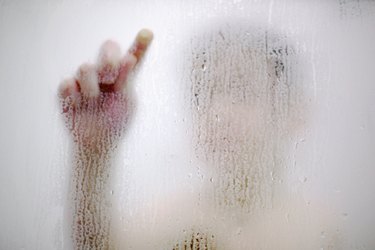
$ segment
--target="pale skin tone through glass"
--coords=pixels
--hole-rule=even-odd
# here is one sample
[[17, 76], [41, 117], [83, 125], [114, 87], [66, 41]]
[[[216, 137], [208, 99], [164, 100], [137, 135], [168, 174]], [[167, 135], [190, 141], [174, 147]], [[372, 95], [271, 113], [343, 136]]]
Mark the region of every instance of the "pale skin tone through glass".
[[139, 32], [132, 47], [122, 56], [119, 44], [112, 41], [106, 41], [102, 46], [99, 53], [97, 64], [84, 63], [80, 66], [75, 76], [62, 82], [59, 89], [60, 102], [66, 125], [74, 142], [74, 155], [70, 195], [71, 205], [68, 218], [73, 248], [78, 249], [114, 249], [110, 211], [111, 205], [109, 194], [109, 179], [111, 164], [111, 159], [121, 137], [126, 130], [126, 126], [131, 112], [131, 101], [127, 91], [127, 80], [136, 65], [141, 59], [153, 37], [152, 31], [144, 29]]
[[[69, 212], [69, 219], [73, 249], [116, 249], [113, 237], [112, 223], [109, 214], [111, 207], [108, 196], [109, 176], [113, 154], [116, 150], [122, 136], [127, 131], [127, 124], [132, 112], [131, 98], [127, 91], [127, 83], [128, 77], [142, 57], [154, 36], [149, 30], [142, 30], [138, 34], [132, 47], [122, 56], [119, 44], [112, 41], [106, 41], [100, 49], [98, 60], [96, 64], [84, 64], [80, 66], [75, 76], [62, 82], [59, 89], [62, 112], [64, 116], [67, 127], [74, 142], [74, 162], [72, 174], [71, 195], [72, 206]], [[224, 165], [233, 166], [232, 162], [243, 158], [244, 152], [240, 150], [230, 154], [226, 150], [228, 145], [240, 145], [245, 150], [259, 154], [249, 142], [265, 141], [264, 137], [257, 137], [258, 132], [265, 128], [261, 113], [270, 114], [269, 107], [262, 105], [257, 106], [240, 103], [233, 105], [233, 100], [224, 96], [216, 95], [206, 118], [199, 118], [198, 123], [204, 132], [213, 129], [220, 132], [208, 133], [207, 140], [214, 142], [208, 146], [207, 150], [212, 152], [214, 146], [215, 153], [225, 157], [230, 155], [228, 162], [221, 161]], [[260, 221], [254, 220], [249, 228], [244, 230], [243, 236], [231, 239], [240, 241], [250, 235], [261, 240], [264, 236], [263, 232], [269, 229], [286, 232], [281, 223], [276, 223], [276, 218], [284, 218], [278, 212], [274, 211], [267, 215], [268, 220]], [[226, 249], [238, 249], [237, 243], [232, 244], [225, 236], [220, 237], [219, 233], [203, 231], [192, 229], [194, 233], [192, 238], [199, 246], [210, 245], [210, 249], [216, 249], [217, 240]], [[255, 202], [244, 195], [245, 199], [236, 198], [234, 203], [229, 199], [228, 204], [234, 204], [234, 207], [242, 207], [238, 211], [246, 210], [257, 211], [250, 206]], [[230, 229], [227, 221], [220, 231], [237, 230], [237, 225]], [[185, 245], [180, 243], [174, 246], [169, 249], [180, 249]], [[206, 213], [214, 217], [213, 208], [209, 208]], [[207, 162], [207, 165], [218, 165], [214, 162]], [[211, 152], [212, 159], [217, 156]], [[230, 179], [222, 181], [225, 185]], [[223, 133], [219, 139], [217, 133]], [[286, 238], [285, 233], [279, 238]], [[292, 237], [286, 241], [294, 241]]]

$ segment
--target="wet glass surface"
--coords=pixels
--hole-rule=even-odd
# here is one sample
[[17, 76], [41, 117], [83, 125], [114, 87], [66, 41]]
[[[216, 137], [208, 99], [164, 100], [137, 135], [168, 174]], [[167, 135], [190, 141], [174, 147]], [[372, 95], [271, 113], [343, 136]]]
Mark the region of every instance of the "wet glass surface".
[[[102, 234], [90, 247], [100, 249], [366, 249], [373, 249], [375, 245], [372, 234], [375, 229], [373, 182], [375, 175], [373, 166], [375, 93], [373, 78], [375, 31], [375, 4], [370, 1], [237, 1], [141, 1], [35, 1], [31, 2], [2, 0], [0, 4], [0, 64], [1, 100], [0, 217], [0, 249], [73, 249], [72, 231], [77, 232], [84, 221], [90, 221], [95, 210], [103, 225], [91, 227]], [[151, 29], [156, 37], [129, 81], [127, 97], [105, 94], [99, 98], [115, 113], [126, 110], [131, 100], [131, 110], [126, 117], [117, 116], [89, 102], [79, 111], [83, 114], [77, 124], [83, 128], [77, 137], [70, 137], [73, 113], [61, 113], [61, 105], [57, 97], [58, 84], [65, 77], [73, 74], [82, 62], [95, 62], [99, 46], [107, 39], [116, 40], [124, 50], [130, 45], [135, 34], [143, 27]], [[96, 156], [75, 146], [74, 139], [95, 145]], [[89, 236], [75, 234], [88, 242]]]

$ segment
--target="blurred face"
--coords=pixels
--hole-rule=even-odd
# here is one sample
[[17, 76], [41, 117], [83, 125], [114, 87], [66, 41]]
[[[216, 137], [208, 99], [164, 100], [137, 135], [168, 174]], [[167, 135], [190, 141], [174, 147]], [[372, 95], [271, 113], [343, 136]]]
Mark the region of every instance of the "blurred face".
[[281, 145], [280, 139], [285, 130], [289, 112], [292, 108], [289, 102], [292, 90], [287, 83], [283, 74], [284, 64], [280, 61], [280, 56], [269, 54], [265, 48], [256, 44], [253, 37], [247, 37], [248, 32], [236, 32], [232, 30], [208, 34], [203, 39], [209, 42], [202, 45], [197, 45], [193, 62], [192, 83], [193, 117], [197, 152], [206, 162], [208, 166], [214, 172], [213, 177], [216, 181], [217, 196], [220, 204], [244, 207], [248, 209], [257, 206], [263, 206], [270, 192], [270, 184], [274, 178], [273, 173], [278, 171], [275, 168], [278, 157], [278, 149]]
[[[244, 102], [237, 102], [232, 98], [221, 94], [212, 97], [211, 102], [209, 107], [200, 121], [201, 139], [199, 146], [204, 147], [210, 164], [215, 165], [222, 164], [226, 165], [237, 166], [249, 163], [247, 156], [254, 154], [262, 141], [266, 139], [264, 137], [267, 132], [266, 117], [269, 107], [256, 104], [251, 104]], [[218, 158], [222, 159], [219, 162], [215, 162]]]
[[[272, 119], [273, 113], [272, 104], [270, 100], [273, 93], [267, 89], [271, 86], [276, 79], [276, 77], [267, 73], [267, 65], [262, 65], [261, 56], [257, 57], [253, 54], [245, 55], [228, 55], [228, 51], [219, 53], [215, 53], [209, 54], [205, 53], [209, 59], [205, 61], [206, 66], [205, 71], [199, 73], [200, 80], [194, 83], [198, 94], [196, 95], [197, 113], [195, 113], [196, 131], [198, 135], [198, 146], [204, 148], [205, 153], [208, 158], [211, 156], [215, 158], [231, 154], [225, 161], [221, 161], [222, 163], [229, 164], [228, 160], [240, 157], [244, 158], [246, 155], [253, 154], [260, 145], [265, 143], [266, 135], [273, 133], [275, 123]], [[230, 62], [226, 60], [231, 57], [238, 59]]]

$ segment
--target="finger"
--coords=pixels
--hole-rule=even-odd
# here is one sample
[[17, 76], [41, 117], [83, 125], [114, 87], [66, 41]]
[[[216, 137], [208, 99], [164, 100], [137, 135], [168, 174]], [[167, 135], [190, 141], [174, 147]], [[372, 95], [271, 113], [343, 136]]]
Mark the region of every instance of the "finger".
[[115, 91], [119, 91], [124, 89], [126, 85], [127, 79], [130, 73], [136, 64], [142, 57], [153, 38], [153, 34], [150, 30], [144, 29], [138, 33], [134, 42], [132, 46], [122, 60], [119, 72], [119, 75], [115, 85]]
[[[75, 98], [79, 93], [79, 88], [74, 78], [69, 78], [64, 80], [60, 83], [60, 85], [58, 91], [58, 96], [60, 97], [61, 103], [62, 113], [66, 113], [70, 110], [75, 108], [76, 103], [75, 102]], [[69, 100], [68, 97], [72, 97]]]
[[123, 59], [122, 63], [121, 64], [118, 78], [115, 84], [115, 86], [114, 90], [116, 91], [120, 91], [124, 89], [126, 85], [127, 79], [130, 73], [136, 64], [137, 62], [137, 58], [132, 54], [127, 54]]
[[115, 83], [119, 73], [119, 68], [121, 60], [121, 49], [119, 45], [115, 42], [110, 40], [107, 40], [101, 47], [98, 59], [98, 72], [99, 82], [102, 84], [111, 84]]
[[151, 42], [153, 38], [153, 34], [150, 30], [146, 29], [141, 29], [143, 30], [139, 31], [137, 35], [134, 43], [132, 47], [130, 48], [129, 53], [134, 55], [138, 61], [141, 59], [144, 53]]
[[79, 89], [74, 78], [68, 78], [66, 79], [65, 79], [61, 82], [59, 87], [58, 94], [61, 99], [65, 99], [70, 96], [74, 96], [75, 94], [79, 93]]
[[99, 95], [99, 91], [98, 76], [96, 68], [93, 64], [89, 64], [88, 63], [81, 65], [77, 73], [77, 79], [80, 89], [81, 94], [84, 96], [92, 98], [92, 97], [96, 97]]

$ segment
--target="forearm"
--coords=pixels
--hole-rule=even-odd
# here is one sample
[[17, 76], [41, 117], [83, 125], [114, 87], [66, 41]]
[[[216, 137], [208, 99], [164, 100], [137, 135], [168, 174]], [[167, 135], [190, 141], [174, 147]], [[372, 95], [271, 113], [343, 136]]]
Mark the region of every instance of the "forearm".
[[111, 169], [111, 151], [108, 146], [101, 149], [95, 148], [89, 148], [82, 146], [77, 146], [75, 151], [72, 175], [71, 200], [72, 202], [72, 217], [73, 221], [72, 226], [73, 240], [75, 249], [111, 249], [111, 213], [110, 186], [109, 181]]

